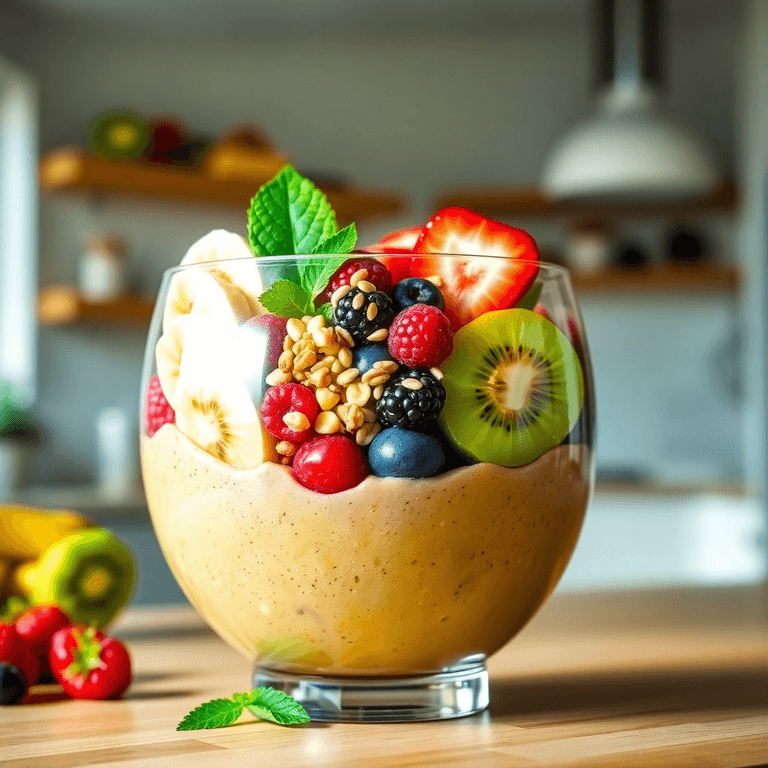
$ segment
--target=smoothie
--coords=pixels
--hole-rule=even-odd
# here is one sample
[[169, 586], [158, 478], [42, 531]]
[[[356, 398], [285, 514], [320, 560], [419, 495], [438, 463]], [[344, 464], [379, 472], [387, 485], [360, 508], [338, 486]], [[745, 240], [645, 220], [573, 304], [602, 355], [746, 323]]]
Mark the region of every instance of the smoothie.
[[335, 675], [403, 675], [442, 669], [471, 654], [491, 655], [507, 642], [534, 614], [554, 588], [575, 546], [589, 498], [590, 450], [584, 445], [564, 444], [551, 449], [526, 466], [511, 468], [485, 462], [455, 469], [432, 478], [367, 477], [359, 485], [339, 493], [321, 494], [303, 487], [292, 478], [290, 468], [270, 461], [251, 469], [232, 467], [197, 446], [169, 422], [150, 437], [142, 435], [141, 453], [145, 488], [154, 526], [170, 568], [195, 607], [228, 643], [267, 666], [290, 671]]

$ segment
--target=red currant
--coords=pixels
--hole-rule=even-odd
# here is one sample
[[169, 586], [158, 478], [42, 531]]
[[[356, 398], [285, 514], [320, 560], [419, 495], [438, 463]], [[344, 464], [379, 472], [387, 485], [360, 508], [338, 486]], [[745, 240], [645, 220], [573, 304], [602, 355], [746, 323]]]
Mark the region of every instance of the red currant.
[[339, 435], [317, 437], [303, 444], [296, 453], [293, 464], [292, 475], [300, 484], [309, 489], [324, 494], [337, 493], [351, 488], [359, 484], [367, 475], [366, 463], [361, 449], [349, 438]]

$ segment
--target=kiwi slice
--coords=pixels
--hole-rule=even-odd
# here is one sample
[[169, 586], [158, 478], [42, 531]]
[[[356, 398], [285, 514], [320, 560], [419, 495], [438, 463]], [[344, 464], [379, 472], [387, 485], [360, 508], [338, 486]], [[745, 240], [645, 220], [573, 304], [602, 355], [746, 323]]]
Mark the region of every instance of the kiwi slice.
[[454, 337], [454, 350], [442, 367], [447, 398], [439, 420], [444, 432], [460, 451], [474, 460], [513, 467], [529, 463], [551, 448], [561, 443], [576, 423], [584, 401], [584, 377], [577, 354], [564, 334], [551, 322], [533, 311], [516, 308], [483, 314], [459, 330]]

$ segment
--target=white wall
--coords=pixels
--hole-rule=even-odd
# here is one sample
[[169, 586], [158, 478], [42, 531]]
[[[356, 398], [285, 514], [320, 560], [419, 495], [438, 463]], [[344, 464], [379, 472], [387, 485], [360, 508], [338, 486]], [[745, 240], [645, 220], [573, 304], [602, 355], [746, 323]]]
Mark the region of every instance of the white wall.
[[[68, 142], [83, 143], [90, 117], [108, 107], [127, 106], [146, 114], [176, 114], [196, 132], [215, 134], [241, 121], [259, 123], [304, 171], [339, 173], [358, 183], [405, 189], [413, 206], [398, 218], [361, 223], [362, 240], [370, 240], [390, 229], [426, 220], [434, 197], [454, 184], [535, 184], [554, 139], [590, 109], [592, 51], [585, 13], [564, 13], [560, 20], [463, 31], [457, 27], [430, 34], [389, 33], [377, 36], [374, 18], [366, 35], [332, 34], [326, 28], [315, 38], [292, 39], [288, 33], [273, 40], [194, 41], [129, 39], [114, 32], [93, 33], [72, 24], [38, 25], [23, 55], [41, 81], [41, 137], [43, 149]], [[693, 308], [668, 300], [653, 321], [642, 320], [648, 302], [592, 302], [588, 308], [598, 380], [600, 434], [610, 435], [603, 458], [619, 463], [645, 459], [667, 463], [681, 456], [723, 452], [726, 461], [713, 460], [725, 477], [741, 471], [736, 404], [720, 397], [711, 363], [731, 335], [732, 306], [727, 298]], [[244, 230], [244, 215], [226, 208], [146, 205], [135, 202], [52, 198], [42, 201], [40, 281], [72, 280], [86, 235], [95, 229], [123, 232], [131, 244], [131, 262], [148, 290], [156, 288], [162, 270], [176, 263], [192, 241], [215, 225]], [[685, 12], [673, 8], [666, 102], [668, 110], [718, 147], [727, 168], [734, 144], [734, 95], [737, 80], [736, 55], [741, 39], [740, 5], [707, 3], [705, 12], [690, 18], [690, 2]], [[44, 333], [41, 342], [41, 406], [60, 437], [48, 469], [87, 468], [92, 458], [93, 411], [107, 400], [135, 403], [131, 358], [120, 361], [109, 338], [67, 331]], [[690, 389], [671, 387], [663, 375], [653, 375], [659, 332], [667, 338], [666, 362], [681, 345], [689, 348]], [[88, 390], [95, 403], [77, 395], [65, 403], [59, 386], [77, 387], [79, 370], [99, 371], [99, 359], [111, 375], [120, 370], [126, 390], [105, 385]], [[692, 420], [677, 410], [674, 398], [699, 393], [688, 408], [707, 415], [707, 423], [686, 446], [673, 443]], [[636, 412], [656, 415], [646, 424], [656, 437], [646, 440], [634, 421], [622, 418], [623, 396], [633, 390]], [[562, 232], [552, 225], [532, 221], [530, 229], [543, 245], [562, 243]], [[731, 257], [732, 230], [728, 222], [717, 227], [717, 256]], [[622, 354], [626, 340], [616, 336], [627, 311], [637, 320], [630, 335], [634, 356]], [[142, 339], [128, 333], [117, 345], [138, 355]], [[649, 372], [643, 387], [633, 386], [638, 358]], [[643, 232], [653, 246], [663, 231], [647, 226]], [[710, 322], [705, 333], [699, 321], [703, 314]]]

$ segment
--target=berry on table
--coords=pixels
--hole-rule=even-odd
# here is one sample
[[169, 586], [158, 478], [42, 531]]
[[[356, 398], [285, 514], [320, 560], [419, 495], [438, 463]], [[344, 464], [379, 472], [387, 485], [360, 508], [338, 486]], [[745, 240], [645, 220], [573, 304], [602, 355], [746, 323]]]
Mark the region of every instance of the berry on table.
[[434, 435], [393, 426], [380, 432], [374, 439], [369, 448], [368, 459], [371, 471], [375, 476], [386, 477], [425, 478], [438, 474], [444, 466], [445, 457], [441, 443]]
[[292, 443], [300, 443], [310, 438], [314, 433], [313, 426], [320, 410], [315, 394], [309, 388], [293, 383], [270, 387], [267, 391], [260, 409], [264, 425], [268, 432], [282, 441], [288, 441]]
[[356, 486], [364, 479], [367, 473], [364, 456], [361, 450], [355, 442], [344, 436], [338, 435], [330, 435], [315, 438], [303, 444], [296, 453], [293, 464], [292, 475], [300, 484], [309, 489], [324, 494], [338, 493]]
[[396, 312], [399, 312], [415, 304], [423, 304], [435, 306], [442, 310], [444, 306], [443, 296], [435, 284], [426, 279], [417, 277], [411, 277], [397, 283], [391, 294]]
[[39, 676], [39, 658], [32, 648], [18, 632], [14, 625], [0, 623], [0, 666], [2, 670], [0, 674], [0, 703], [7, 704], [14, 703], [22, 697], [29, 686], [34, 685]]
[[418, 428], [435, 419], [442, 409], [445, 401], [445, 390], [440, 382], [430, 371], [421, 369], [406, 369], [398, 372], [385, 386], [381, 398], [377, 401], [376, 408], [378, 418], [384, 426], [397, 426], [407, 429]]
[[25, 695], [29, 687], [23, 674], [15, 665], [3, 661], [0, 665], [0, 705], [8, 705], [18, 703]]
[[319, 295], [317, 301], [318, 305], [330, 301], [333, 294], [338, 288], [344, 285], [349, 285], [352, 278], [359, 270], [365, 269], [367, 273], [366, 280], [375, 286], [377, 290], [387, 293], [391, 290], [393, 283], [389, 269], [383, 264], [375, 259], [362, 257], [350, 259], [343, 263], [330, 279], [326, 288]]
[[372, 368], [375, 363], [385, 361], [390, 361], [394, 362], [392, 357], [389, 352], [388, 347], [386, 342], [374, 342], [352, 349], [352, 366], [358, 370], [361, 376], [365, 374]]
[[387, 294], [381, 291], [367, 291], [360, 287], [353, 287], [339, 300], [334, 309], [334, 319], [336, 324], [347, 330], [352, 337], [356, 344], [377, 340], [368, 338], [376, 332], [389, 327], [394, 317], [392, 301]]
[[25, 612], [16, 619], [14, 624], [19, 635], [37, 657], [39, 661], [39, 675], [49, 674], [48, 654], [51, 638], [56, 631], [71, 624], [69, 617], [56, 604], [34, 606]]
[[150, 380], [147, 387], [145, 400], [144, 419], [144, 426], [147, 436], [151, 438], [165, 423], [175, 423], [175, 412], [168, 402], [163, 391], [158, 375], [153, 375]]
[[416, 368], [428, 368], [438, 366], [450, 355], [453, 349], [453, 334], [448, 318], [435, 306], [423, 304], [415, 304], [400, 312], [395, 318], [389, 330], [388, 345], [389, 351], [396, 360]]
[[104, 700], [118, 698], [127, 690], [132, 680], [131, 660], [126, 647], [116, 638], [106, 636], [94, 626], [86, 627], [78, 625], [63, 628], [54, 633], [50, 644], [49, 661], [54, 677], [71, 698]]

